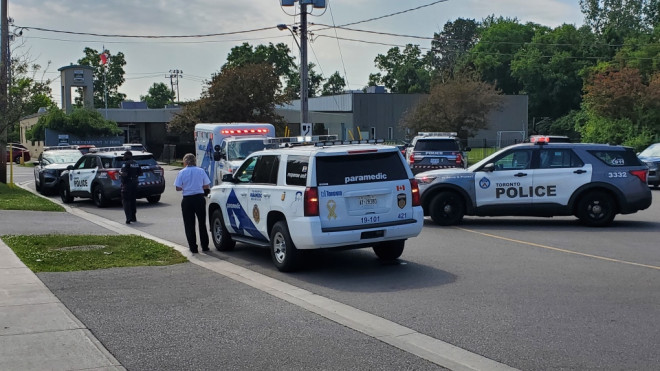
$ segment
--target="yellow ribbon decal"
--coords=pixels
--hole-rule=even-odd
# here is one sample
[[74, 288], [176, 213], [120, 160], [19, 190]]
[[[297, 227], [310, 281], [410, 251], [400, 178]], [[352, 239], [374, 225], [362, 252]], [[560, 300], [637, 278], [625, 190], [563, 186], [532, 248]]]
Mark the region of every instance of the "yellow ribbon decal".
[[334, 200], [329, 200], [327, 203], [328, 210], [329, 210], [328, 218], [329, 220], [332, 218], [336, 219], [337, 217], [336, 212], [335, 214], [336, 204]]

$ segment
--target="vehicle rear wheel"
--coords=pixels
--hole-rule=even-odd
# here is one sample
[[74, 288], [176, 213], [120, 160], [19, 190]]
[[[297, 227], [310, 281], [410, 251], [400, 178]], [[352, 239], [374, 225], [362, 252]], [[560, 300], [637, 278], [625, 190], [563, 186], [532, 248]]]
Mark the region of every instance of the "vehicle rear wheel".
[[154, 203], [158, 203], [160, 201], [161, 197], [161, 195], [153, 195], [151, 196], [147, 196], [146, 198], [148, 202], [148, 203], [152, 204]]
[[454, 192], [446, 191], [440, 193], [434, 197], [430, 204], [430, 208], [429, 212], [432, 219], [436, 224], [446, 226], [460, 223], [464, 215], [465, 210], [463, 197]]
[[616, 205], [612, 196], [605, 192], [599, 191], [594, 191], [587, 194], [580, 199], [577, 205], [577, 210], [575, 213], [582, 223], [588, 226], [595, 227], [600, 227], [609, 225], [613, 220], [616, 214]]
[[235, 245], [235, 241], [231, 237], [224, 224], [221, 210], [215, 210], [212, 215], [211, 222], [211, 229], [213, 242], [217, 250], [222, 251], [229, 251], [234, 249]]
[[92, 197], [95, 205], [100, 208], [107, 206], [108, 202], [107, 198], [105, 196], [103, 191], [103, 187], [99, 185], [97, 185], [93, 187], [92, 193]]
[[72, 202], [74, 198], [71, 195], [69, 187], [67, 183], [63, 182], [61, 182], [59, 186], [60, 193], [61, 199], [63, 203], [68, 204]]
[[20, 164], [21, 156], [16, 157], [14, 158], [14, 162], [17, 164]]
[[295, 270], [298, 268], [300, 257], [300, 253], [294, 245], [290, 237], [286, 221], [279, 221], [274, 226], [271, 232], [270, 238], [271, 240], [271, 256], [274, 264], [279, 271], [286, 272], [290, 272]]
[[400, 257], [404, 249], [405, 244], [405, 240], [397, 240], [393, 241], [382, 242], [372, 247], [378, 258], [382, 260], [394, 260]]

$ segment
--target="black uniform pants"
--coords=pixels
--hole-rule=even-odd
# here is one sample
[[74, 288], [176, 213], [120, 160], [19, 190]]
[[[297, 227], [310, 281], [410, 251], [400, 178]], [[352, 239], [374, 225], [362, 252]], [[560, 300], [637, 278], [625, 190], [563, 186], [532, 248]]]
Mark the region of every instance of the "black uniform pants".
[[204, 194], [198, 194], [196, 195], [184, 196], [181, 203], [181, 206], [185, 232], [189, 247], [193, 251], [197, 251], [195, 224], [195, 219], [197, 219], [199, 230], [201, 247], [204, 249], [208, 248], [209, 242], [208, 232], [206, 228], [206, 200]]
[[121, 193], [123, 206], [126, 218], [126, 221], [136, 221], [136, 200], [138, 184], [137, 180], [133, 181], [130, 181], [122, 185]]

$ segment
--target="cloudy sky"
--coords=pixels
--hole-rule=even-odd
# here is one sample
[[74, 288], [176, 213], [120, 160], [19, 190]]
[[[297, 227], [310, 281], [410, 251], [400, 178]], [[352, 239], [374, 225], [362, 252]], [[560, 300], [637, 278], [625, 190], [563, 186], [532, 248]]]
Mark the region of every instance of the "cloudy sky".
[[[283, 23], [291, 25], [299, 21], [295, 14], [298, 7], [280, 7], [280, 0], [190, 0], [184, 1], [149, 0], [137, 2], [133, 0], [9, 0], [8, 12], [15, 26], [28, 27], [12, 44], [13, 55], [26, 55], [44, 67], [51, 61], [44, 77], [53, 79], [53, 96], [60, 103], [58, 68], [72, 64], [82, 57], [84, 48], [89, 47], [100, 51], [104, 46], [113, 54], [124, 52], [126, 61], [125, 74], [126, 81], [119, 90], [133, 100], [145, 95], [152, 84], [160, 82], [170, 85], [169, 70], [183, 70], [179, 83], [180, 101], [198, 99], [206, 81], [223, 65], [231, 48], [246, 42], [253, 45], [285, 42], [299, 61], [298, 48], [289, 32], [277, 30], [276, 25]], [[441, 30], [446, 22], [462, 18], [481, 20], [490, 15], [516, 18], [522, 22], [533, 22], [552, 27], [566, 23], [580, 25], [584, 22], [577, 0], [326, 0], [327, 10], [315, 9], [308, 18], [311, 32], [315, 30], [308, 52], [309, 61], [317, 64], [316, 71], [327, 77], [337, 70], [347, 80], [350, 89], [361, 89], [367, 82], [369, 73], [378, 72], [374, 65], [374, 58], [396, 45], [417, 44], [424, 48], [430, 48], [430, 40], [352, 31], [326, 29], [321, 25], [341, 25], [379, 18], [349, 26], [361, 30], [413, 36], [428, 37]], [[204, 35], [232, 32], [223, 36], [168, 39], [108, 37], [99, 35]], [[69, 33], [39, 31], [34, 28], [73, 32]], [[84, 33], [97, 35], [78, 35], [72, 33]]]

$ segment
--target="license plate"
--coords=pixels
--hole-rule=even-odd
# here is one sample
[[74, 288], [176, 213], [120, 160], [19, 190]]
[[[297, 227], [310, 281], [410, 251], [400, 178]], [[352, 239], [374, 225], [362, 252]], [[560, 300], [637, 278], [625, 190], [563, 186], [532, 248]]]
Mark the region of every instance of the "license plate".
[[359, 198], [359, 202], [358, 203], [359, 205], [364, 207], [373, 206], [377, 205], [377, 198], [373, 196], [364, 196]]
[[432, 165], [436, 165], [440, 163], [440, 160], [438, 158], [434, 158], [430, 160], [430, 162]]

